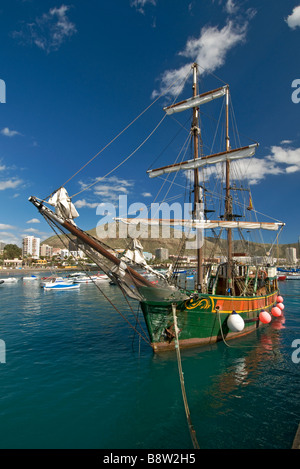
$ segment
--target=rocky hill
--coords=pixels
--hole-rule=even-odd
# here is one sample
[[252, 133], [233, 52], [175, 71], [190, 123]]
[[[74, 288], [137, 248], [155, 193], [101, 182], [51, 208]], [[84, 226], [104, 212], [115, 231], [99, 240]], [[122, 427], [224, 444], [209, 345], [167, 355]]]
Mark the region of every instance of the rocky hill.
[[[182, 245], [187, 240], [181, 239], [177, 239], [174, 235], [175, 231], [171, 230], [169, 238], [158, 238], [154, 239], [142, 236], [139, 238], [145, 252], [150, 252], [154, 254], [157, 248], [167, 248], [172, 255], [178, 255]], [[245, 241], [237, 240], [233, 242], [233, 249], [234, 253], [250, 253], [251, 256], [264, 256], [271, 248], [272, 245]], [[204, 257], [218, 257], [226, 254], [226, 239], [215, 240], [214, 238], [206, 237], [204, 244]], [[113, 249], [125, 249], [130, 243], [131, 237], [121, 238], [118, 237], [118, 225], [117, 228], [117, 236], [112, 238], [98, 238]], [[65, 235], [62, 236], [53, 236], [43, 241], [44, 244], [57, 248], [69, 248], [69, 241]], [[296, 247], [298, 257], [300, 257], [298, 242], [291, 244], [278, 244], [278, 253], [280, 258], [286, 258], [286, 247]], [[195, 250], [185, 250], [184, 255], [195, 256]], [[97, 238], [96, 228], [86, 232]], [[273, 256], [277, 258], [277, 245], [273, 246]]]

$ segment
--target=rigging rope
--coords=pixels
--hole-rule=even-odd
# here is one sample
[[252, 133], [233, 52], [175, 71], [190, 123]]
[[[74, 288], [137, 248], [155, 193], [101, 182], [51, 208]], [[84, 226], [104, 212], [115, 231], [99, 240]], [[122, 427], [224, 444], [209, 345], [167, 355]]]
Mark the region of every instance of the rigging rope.
[[101, 178], [97, 178], [94, 182], [80, 191], [72, 195], [71, 198], [72, 198], [91, 188], [93, 186], [108, 176], [116, 170], [132, 157], [148, 140], [154, 133], [161, 124], [166, 117], [167, 115], [166, 113], [157, 125], [141, 144], [128, 156], [120, 163]]
[[195, 430], [192, 424], [191, 417], [187, 400], [186, 392], [184, 382], [181, 359], [179, 343], [178, 336], [178, 332], [176, 312], [176, 304], [172, 304], [172, 309], [174, 326], [175, 336], [175, 346], [178, 365], [179, 374], [182, 393], [187, 420], [190, 433], [194, 449], [200, 449], [197, 439]]
[[[121, 290], [127, 302], [127, 303], [131, 310], [136, 320], [136, 324], [138, 322], [145, 336], [142, 335], [119, 310], [112, 302], [100, 287], [89, 274], [90, 273], [86, 272], [87, 274], [99, 291], [103, 296], [110, 304], [116, 311], [141, 338], [147, 343], [151, 346], [151, 343], [142, 327], [131, 306], [123, 291], [124, 290]], [[67, 247], [64, 241], [60, 235], [56, 230], [54, 227], [54, 225], [56, 226], [54, 222], [49, 220], [46, 216], [42, 214], [44, 217], [46, 221], [65, 247], [67, 248]], [[79, 262], [79, 264], [84, 271], [84, 266]], [[68, 239], [70, 239], [67, 233], [62, 233], [66, 235]], [[73, 254], [71, 255], [75, 258]]]
[[[169, 90], [181, 79], [177, 78], [174, 82], [172, 82], [170, 86], [165, 90], [148, 106], [136, 117], [132, 121], [101, 149], [88, 161], [68, 179], [59, 187], [65, 186], [69, 182], [77, 175], [96, 158], [123, 134], [127, 130], [144, 114], [163, 96], [168, 94]], [[122, 163], [116, 167], [113, 171], [116, 169], [134, 154], [148, 139], [151, 136], [162, 121], [158, 125], [145, 141], [126, 159]], [[189, 74], [187, 74], [185, 78], [180, 83], [178, 86], [180, 90], [185, 84], [187, 80]], [[52, 196], [56, 191], [55, 191], [43, 199], [43, 201], [48, 198]], [[79, 194], [75, 194], [74, 196]], [[104, 176], [105, 177], [108, 175]]]

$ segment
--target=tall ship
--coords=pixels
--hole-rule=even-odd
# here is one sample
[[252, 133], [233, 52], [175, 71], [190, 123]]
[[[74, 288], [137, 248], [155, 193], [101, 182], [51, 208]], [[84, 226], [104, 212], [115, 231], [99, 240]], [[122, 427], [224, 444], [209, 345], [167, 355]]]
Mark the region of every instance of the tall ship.
[[[246, 220], [246, 215], [252, 211], [252, 198], [249, 207], [239, 215], [234, 208], [234, 194], [239, 190], [231, 179], [232, 167], [237, 161], [254, 156], [258, 143], [232, 148], [229, 132], [229, 106], [230, 96], [228, 84], [199, 95], [198, 89], [198, 66], [195, 62], [191, 67], [192, 79], [192, 97], [163, 108], [167, 117], [182, 112], [189, 112], [191, 116], [189, 135], [192, 149], [192, 158], [147, 170], [150, 179], [188, 171], [192, 182], [192, 195], [191, 210], [187, 217], [179, 219], [143, 218], [118, 218], [118, 223], [163, 227], [169, 225], [185, 234], [191, 230], [195, 237], [194, 250], [196, 257], [195, 282], [192, 288], [183, 287], [178, 284], [176, 273], [177, 262], [166, 272], [157, 271], [146, 263], [139, 240], [133, 240], [132, 244], [121, 256], [103, 241], [79, 228], [74, 221], [78, 213], [65, 188], [61, 186], [47, 201], [33, 196], [29, 199], [54, 230], [73, 240], [77, 239], [87, 256], [93, 260], [121, 290], [125, 297], [139, 302], [146, 326], [149, 341], [154, 352], [173, 350], [178, 342], [181, 348], [193, 347], [241, 337], [270, 322], [273, 316], [280, 316], [283, 307], [278, 288], [276, 267], [267, 263], [259, 265], [236, 260], [233, 249], [233, 232], [248, 233], [253, 230], [267, 230], [279, 233], [285, 223]], [[224, 147], [221, 152], [203, 155], [202, 129], [200, 123], [200, 109], [219, 99], [224, 101]], [[214, 212], [208, 209], [206, 203], [207, 193], [200, 173], [206, 168], [217, 165], [223, 167], [224, 185], [221, 189], [220, 215], [209, 218]], [[226, 257], [218, 262], [211, 258], [209, 262], [204, 255], [204, 241], [206, 231], [214, 234], [216, 241], [226, 242]], [[150, 280], [149, 273], [157, 279]], [[54, 212], [48, 205], [55, 206]]]

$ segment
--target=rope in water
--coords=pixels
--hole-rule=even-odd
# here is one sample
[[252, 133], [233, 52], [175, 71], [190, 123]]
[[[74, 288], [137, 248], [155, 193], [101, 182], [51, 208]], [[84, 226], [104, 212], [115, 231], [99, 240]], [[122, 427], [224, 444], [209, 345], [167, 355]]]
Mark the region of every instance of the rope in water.
[[175, 335], [175, 346], [179, 373], [182, 393], [187, 420], [190, 433], [194, 449], [200, 449], [197, 439], [195, 430], [192, 424], [191, 417], [188, 404], [187, 399], [184, 382], [182, 367], [180, 350], [178, 336], [178, 332], [176, 312], [176, 304], [172, 304], [172, 309], [174, 325]]

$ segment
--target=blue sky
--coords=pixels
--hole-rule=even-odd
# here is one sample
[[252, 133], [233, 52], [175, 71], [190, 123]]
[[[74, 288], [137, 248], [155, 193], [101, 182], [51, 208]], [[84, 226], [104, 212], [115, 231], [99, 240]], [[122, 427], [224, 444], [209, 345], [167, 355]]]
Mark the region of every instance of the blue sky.
[[[0, 0], [0, 79], [6, 83], [6, 102], [0, 104], [0, 240], [20, 244], [23, 235], [33, 234], [44, 239], [53, 234], [28, 200], [31, 194], [43, 199], [66, 181], [111, 140], [177, 78], [183, 78], [189, 65], [197, 61], [203, 71], [203, 83], [207, 80], [209, 86], [202, 91], [222, 86], [222, 82], [207, 72], [212, 73], [230, 85], [235, 117], [241, 134], [259, 142], [260, 146], [254, 159], [247, 167], [255, 210], [286, 223], [280, 242], [295, 243], [300, 235], [299, 198], [300, 168], [300, 78], [299, 59], [300, 37], [300, 0], [194, 0], [188, 1], [161, 0], [69, 1], [49, 0]], [[158, 167], [172, 162], [167, 153], [160, 157], [160, 149], [165, 147], [164, 135], [170, 137], [168, 123], [148, 141], [123, 165], [107, 177], [73, 199], [80, 214], [77, 224], [86, 230], [95, 227], [100, 219], [95, 210], [98, 203], [116, 202], [118, 195], [127, 195], [129, 203], [140, 202], [148, 205], [154, 200], [162, 181], [149, 179], [145, 171], [157, 160]], [[112, 170], [142, 143], [163, 117], [162, 107], [167, 102], [166, 98], [157, 102], [131, 127], [66, 185], [69, 194], [74, 195]], [[191, 96], [188, 83], [180, 99]]]

